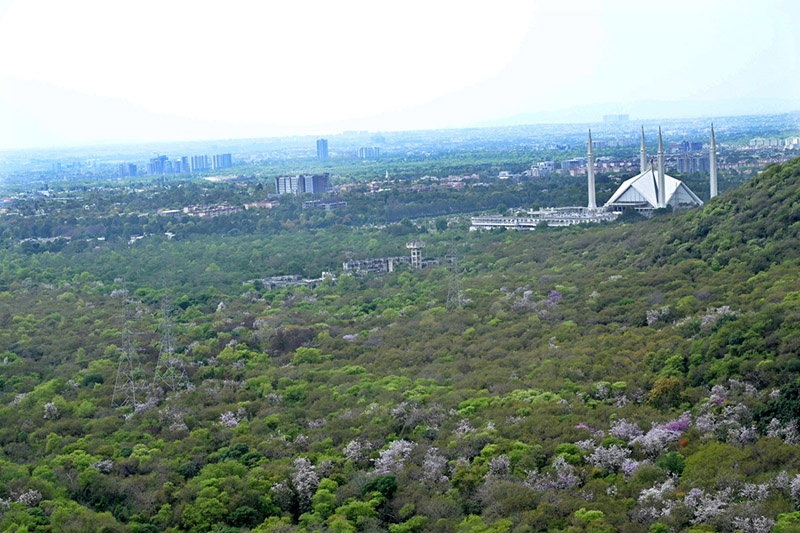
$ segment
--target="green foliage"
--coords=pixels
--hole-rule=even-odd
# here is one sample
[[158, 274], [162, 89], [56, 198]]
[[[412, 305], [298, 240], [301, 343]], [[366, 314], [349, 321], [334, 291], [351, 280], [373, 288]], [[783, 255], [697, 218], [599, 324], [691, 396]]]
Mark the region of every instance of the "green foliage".
[[191, 530], [200, 531], [207, 531], [211, 529], [213, 525], [221, 521], [227, 514], [227, 510], [224, 504], [220, 501], [220, 497], [227, 499], [227, 494], [224, 493], [220, 494], [218, 490], [212, 487], [208, 487], [200, 492], [201, 495], [191, 504], [187, 506], [182, 515], [182, 521], [183, 525]]
[[576, 465], [580, 464], [582, 461], [583, 454], [578, 446], [572, 443], [561, 443], [555, 447], [555, 454], [564, 458], [569, 464]]
[[470, 515], [465, 518], [457, 525], [456, 530], [457, 533], [510, 533], [513, 522], [506, 519], [500, 519], [489, 525], [488, 526], [480, 516]]
[[655, 462], [656, 465], [667, 470], [671, 473], [677, 476], [681, 475], [686, 465], [684, 456], [674, 450], [659, 457]]
[[584, 508], [582, 508], [577, 511], [576, 510], [574, 514], [577, 519], [585, 523], [589, 523], [596, 520], [602, 520], [605, 516], [604, 512], [597, 510], [587, 510]]
[[729, 445], [718, 442], [710, 442], [703, 445], [693, 454], [686, 459], [683, 477], [686, 481], [700, 487], [712, 486], [720, 475], [729, 475], [736, 476], [738, 472], [736, 466], [743, 458], [741, 451]]
[[260, 519], [258, 511], [248, 506], [239, 507], [229, 514], [225, 521], [231, 525], [237, 527], [252, 527], [256, 525], [260, 522]]
[[396, 476], [389, 474], [391, 475], [380, 475], [371, 479], [364, 484], [361, 489], [361, 496], [363, 497], [371, 492], [379, 492], [385, 499], [390, 500], [393, 498], [398, 486]]
[[388, 530], [392, 533], [421, 533], [427, 530], [428, 522], [429, 520], [427, 516], [421, 516], [417, 515], [404, 522], [397, 524], [391, 524]]
[[765, 404], [758, 407], [754, 413], [754, 417], [763, 428], [774, 418], [784, 422], [800, 419], [800, 384], [796, 381], [782, 388], [776, 398], [772, 398]]
[[[2, 217], [0, 257], [0, 413], [0, 498], [11, 503], [0, 519], [2, 531], [232, 531], [323, 531], [642, 531], [640, 495], [673, 479], [665, 498], [678, 503], [694, 488], [714, 494], [729, 487], [737, 497], [725, 510], [755, 512], [776, 520], [775, 531], [795, 530], [794, 502], [775, 476], [800, 471], [790, 424], [800, 417], [799, 301], [800, 163], [794, 161], [768, 169], [741, 191], [723, 194], [700, 209], [600, 227], [574, 227], [532, 232], [468, 233], [464, 222], [445, 215], [456, 209], [568, 198], [577, 180], [471, 190], [452, 207], [456, 193], [387, 192], [385, 208], [371, 195], [351, 195], [347, 212], [317, 216], [291, 198], [273, 212], [199, 221], [134, 216], [123, 204], [126, 198], [142, 209], [166, 199], [179, 203], [190, 198], [245, 198], [248, 189], [189, 186], [141, 200], [120, 191], [92, 192], [73, 209], [89, 219], [66, 223], [76, 238], [37, 247], [14, 240], [62, 227], [62, 214]], [[373, 275], [344, 275], [307, 287], [270, 287], [260, 278], [282, 274], [317, 276], [351, 257], [402, 255], [411, 238], [425, 238], [427, 258], [444, 258], [457, 243], [465, 305], [448, 311], [449, 265]], [[115, 409], [111, 400], [124, 343], [119, 317], [126, 315], [142, 370], [134, 376], [142, 386], [151, 382], [161, 344], [161, 298], [174, 306], [175, 364], [187, 373], [187, 389], [139, 387], [136, 405]], [[672, 423], [682, 428], [659, 448], [610, 430], [622, 421], [631, 434]], [[689, 531], [695, 519], [680, 504], [650, 530]], [[632, 475], [603, 464], [603, 453], [644, 461]], [[128, 246], [122, 237], [147, 224], [154, 229], [148, 239]], [[685, 415], [717, 423], [710, 429], [673, 422]], [[763, 485], [770, 488], [763, 499], [746, 499], [739, 491]], [[732, 529], [732, 516], [717, 516], [703, 528]], [[107, 241], [83, 241], [91, 221]], [[15, 500], [27, 490], [42, 502], [30, 507]], [[413, 218], [419, 213], [442, 216], [434, 222]], [[177, 233], [171, 241], [157, 237], [160, 230]], [[90, 198], [99, 202], [97, 212], [85, 210]], [[124, 303], [122, 278], [133, 301]]]
[[298, 347], [295, 352], [295, 355], [292, 360], [292, 364], [296, 365], [305, 364], [316, 364], [323, 361], [323, 356], [320, 350], [315, 348]]
[[772, 530], [773, 533], [795, 533], [800, 532], [800, 512], [793, 512], [791, 513], [783, 513], [778, 515], [777, 520]]
[[327, 479], [322, 479], [312, 499], [312, 506], [314, 513], [324, 520], [333, 514], [336, 509], [336, 490], [338, 486], [333, 480]]
[[355, 524], [364, 523], [365, 519], [377, 516], [377, 512], [371, 503], [352, 500], [339, 507], [335, 511], [336, 515], [344, 516], [347, 520]]

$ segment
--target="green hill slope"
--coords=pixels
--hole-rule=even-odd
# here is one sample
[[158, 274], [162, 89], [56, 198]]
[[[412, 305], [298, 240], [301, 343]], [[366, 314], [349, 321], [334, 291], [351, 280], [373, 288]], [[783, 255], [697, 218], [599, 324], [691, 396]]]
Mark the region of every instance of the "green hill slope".
[[[444, 256], [449, 240], [457, 241], [464, 306], [446, 310], [452, 273], [447, 264], [364, 279], [342, 276], [337, 284], [272, 291], [225, 282], [227, 276], [258, 277], [253, 258], [266, 254], [295, 262], [312, 248], [335, 260], [344, 246], [386, 250], [413, 237], [373, 228], [296, 234], [295, 241], [265, 243], [253, 235], [152, 245], [110, 252], [109, 261], [92, 266], [92, 250], [73, 255], [3, 253], [5, 291], [0, 294], [1, 409], [0, 525], [4, 531], [584, 531], [749, 531], [792, 531], [800, 502], [800, 385], [800, 258], [797, 245], [800, 214], [800, 159], [768, 168], [754, 180], [698, 209], [637, 223], [519, 233], [464, 234], [456, 231], [424, 235], [430, 255]], [[137, 385], [136, 402], [115, 410], [111, 401], [124, 352], [122, 277], [128, 266], [164, 263], [168, 254], [175, 273], [191, 271], [217, 285], [198, 290], [184, 280], [174, 298], [175, 368], [186, 374], [190, 386], [174, 390], [152, 379], [162, 342], [159, 332], [161, 281], [143, 276], [130, 288], [129, 323], [141, 370], [129, 374]]]

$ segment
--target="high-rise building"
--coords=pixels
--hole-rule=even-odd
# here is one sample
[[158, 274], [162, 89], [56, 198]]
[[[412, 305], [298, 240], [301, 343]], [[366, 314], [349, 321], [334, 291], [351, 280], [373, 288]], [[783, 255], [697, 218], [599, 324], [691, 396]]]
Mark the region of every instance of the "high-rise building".
[[277, 194], [301, 194], [305, 193], [319, 195], [327, 193], [330, 189], [329, 176], [326, 172], [325, 174], [313, 175], [282, 176], [275, 178], [275, 186]]
[[212, 157], [212, 169], [232, 168], [232, 157], [230, 153], [224, 154], [217, 154]]
[[684, 140], [684, 141], [673, 143], [671, 143], [670, 148], [670, 152], [675, 153], [683, 153], [702, 150], [704, 143], [695, 141], [688, 141]]
[[190, 164], [191, 162], [191, 172], [195, 172], [202, 171], [209, 169], [209, 161], [207, 155], [196, 155], [191, 157]]
[[380, 147], [372, 147], [364, 146], [359, 148], [358, 155], [360, 159], [376, 159], [380, 157]]
[[132, 163], [121, 163], [118, 168], [118, 177], [128, 177], [137, 175], [137, 165]]
[[300, 176], [280, 176], [275, 178], [275, 186], [277, 194], [298, 194], [302, 192], [300, 188]]
[[697, 172], [708, 172], [710, 167], [709, 164], [709, 157], [704, 155], [690, 155], [688, 152], [683, 155], [678, 157], [677, 162], [677, 170], [682, 173]]
[[328, 160], [328, 143], [327, 139], [321, 138], [316, 140], [317, 154], [317, 159], [323, 161]]
[[303, 176], [303, 192], [318, 195], [326, 194], [330, 189], [329, 174], [325, 173], [324, 174]]
[[150, 159], [147, 165], [147, 175], [157, 175], [164, 174], [166, 168], [166, 164], [168, 160], [167, 156], [163, 155]]

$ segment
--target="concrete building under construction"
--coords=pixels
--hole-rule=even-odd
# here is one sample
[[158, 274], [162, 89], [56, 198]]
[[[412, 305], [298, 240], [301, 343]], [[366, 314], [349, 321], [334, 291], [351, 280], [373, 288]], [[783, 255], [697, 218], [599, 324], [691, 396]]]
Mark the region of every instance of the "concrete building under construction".
[[362, 273], [393, 272], [397, 264], [407, 264], [416, 269], [420, 269], [428, 264], [438, 262], [435, 260], [427, 260], [423, 259], [422, 252], [426, 245], [424, 241], [415, 240], [407, 243], [406, 246], [410, 251], [410, 255], [406, 256], [385, 257], [354, 260], [344, 262], [342, 269], [345, 272]]

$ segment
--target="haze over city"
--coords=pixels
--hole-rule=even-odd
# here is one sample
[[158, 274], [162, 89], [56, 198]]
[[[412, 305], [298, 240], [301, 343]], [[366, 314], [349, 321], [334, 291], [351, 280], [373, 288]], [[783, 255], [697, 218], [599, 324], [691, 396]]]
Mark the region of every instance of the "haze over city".
[[626, 113], [636, 119], [787, 112], [800, 108], [796, 68], [800, 43], [793, 25], [800, 15], [800, 3], [784, 0], [735, 5], [723, 1], [650, 3], [627, 1], [579, 2], [405, 3], [386, 5], [363, 2], [260, 3], [239, 1], [219, 4], [189, 2], [0, 1], [0, 47], [15, 51], [0, 58], [0, 150], [102, 143], [257, 137], [300, 134], [323, 135], [348, 130], [399, 130], [551, 122], [592, 122], [606, 113]]

